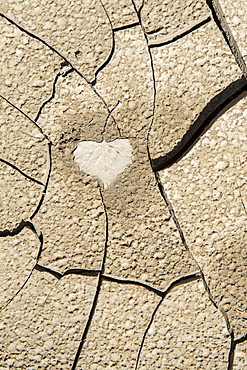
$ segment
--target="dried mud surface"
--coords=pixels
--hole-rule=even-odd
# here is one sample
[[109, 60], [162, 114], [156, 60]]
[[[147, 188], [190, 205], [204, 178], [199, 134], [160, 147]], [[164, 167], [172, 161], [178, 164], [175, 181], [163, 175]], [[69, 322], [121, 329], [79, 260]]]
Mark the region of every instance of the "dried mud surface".
[[[73, 370], [128, 369], [198, 369], [243, 370], [247, 365], [247, 308], [246, 304], [247, 266], [247, 114], [246, 21], [247, 7], [244, 1], [202, 0], [181, 1], [101, 0], [67, 2], [63, 0], [35, 2], [14, 0], [1, 5], [2, 43], [0, 167], [1, 171], [0, 230], [1, 288], [0, 292], [1, 320], [0, 369], [69, 369]], [[74, 152], [82, 141], [93, 148], [82, 160], [95, 169], [98, 177], [80, 170]], [[130, 149], [128, 166], [122, 171], [119, 158], [124, 155], [123, 140]], [[112, 167], [119, 173], [117, 177], [112, 176]], [[100, 178], [107, 175], [107, 186]], [[113, 144], [117, 139], [120, 146]]]

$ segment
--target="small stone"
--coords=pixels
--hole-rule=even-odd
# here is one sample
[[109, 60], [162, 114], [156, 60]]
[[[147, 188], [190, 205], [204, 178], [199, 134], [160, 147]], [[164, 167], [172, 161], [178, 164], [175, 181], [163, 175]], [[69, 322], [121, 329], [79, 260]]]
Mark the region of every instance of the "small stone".
[[32, 86], [35, 87], [41, 87], [45, 86], [45, 81], [41, 80], [35, 80], [34, 82], [33, 80]]
[[131, 265], [130, 264], [127, 260], [124, 260], [121, 264], [122, 268], [125, 270], [129, 268], [130, 268]]
[[154, 258], [159, 259], [165, 258], [164, 257], [164, 253], [160, 252], [158, 252], [154, 254]]
[[232, 263], [228, 266], [229, 270], [234, 271], [236, 268], [236, 264]]
[[243, 358], [244, 360], [245, 356], [245, 353], [241, 351], [236, 351], [235, 354], [235, 358]]
[[223, 170], [227, 168], [228, 166], [228, 164], [227, 163], [223, 161], [219, 161], [216, 165], [215, 167], [214, 165], [214, 169], [217, 170]]
[[128, 105], [129, 105], [129, 109], [134, 110], [136, 107], [136, 102], [134, 101], [130, 101]]
[[157, 348], [165, 348], [165, 342], [163, 340], [159, 340], [157, 343]]
[[115, 362], [115, 363], [119, 361], [120, 357], [118, 354], [112, 354], [111, 357], [111, 361]]
[[209, 357], [210, 353], [211, 352], [207, 349], [206, 348], [203, 352], [202, 356], [203, 354], [203, 358], [204, 356], [205, 358]]

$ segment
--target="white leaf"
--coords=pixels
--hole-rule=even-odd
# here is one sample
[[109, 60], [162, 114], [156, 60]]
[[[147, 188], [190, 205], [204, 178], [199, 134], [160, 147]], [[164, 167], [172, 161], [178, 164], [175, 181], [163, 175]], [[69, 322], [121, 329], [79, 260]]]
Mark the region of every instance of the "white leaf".
[[130, 144], [128, 139], [117, 139], [111, 142], [102, 141], [100, 143], [92, 141], [84, 141], [79, 143], [77, 148], [74, 152], [75, 157], [74, 160], [79, 166], [82, 171], [92, 176], [96, 176], [103, 181], [105, 189], [114, 181], [116, 177], [124, 171], [132, 162], [132, 152], [133, 150]]

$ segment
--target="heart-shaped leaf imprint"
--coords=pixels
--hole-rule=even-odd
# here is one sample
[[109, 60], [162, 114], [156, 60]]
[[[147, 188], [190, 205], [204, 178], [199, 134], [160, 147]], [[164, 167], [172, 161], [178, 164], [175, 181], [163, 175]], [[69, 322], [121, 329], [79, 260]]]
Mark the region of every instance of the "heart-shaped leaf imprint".
[[79, 166], [82, 171], [92, 176], [97, 176], [104, 184], [105, 189], [114, 181], [116, 177], [124, 171], [132, 162], [132, 154], [133, 150], [128, 139], [117, 139], [111, 142], [105, 142], [104, 140], [100, 143], [92, 141], [84, 141], [79, 143], [77, 149], [74, 151], [75, 161]]

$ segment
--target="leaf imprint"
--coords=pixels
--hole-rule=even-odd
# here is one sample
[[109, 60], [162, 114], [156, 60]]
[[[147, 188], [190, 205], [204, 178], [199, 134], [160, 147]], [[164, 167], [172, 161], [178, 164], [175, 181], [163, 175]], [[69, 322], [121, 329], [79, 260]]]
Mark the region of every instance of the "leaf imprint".
[[132, 154], [133, 150], [128, 139], [117, 139], [111, 142], [105, 142], [104, 140], [100, 143], [92, 141], [84, 141], [79, 143], [74, 153], [75, 159], [74, 157], [75, 162], [79, 165], [81, 171], [85, 172], [91, 176], [96, 176], [104, 183], [104, 187], [107, 188], [116, 178], [120, 174], [132, 163]]

